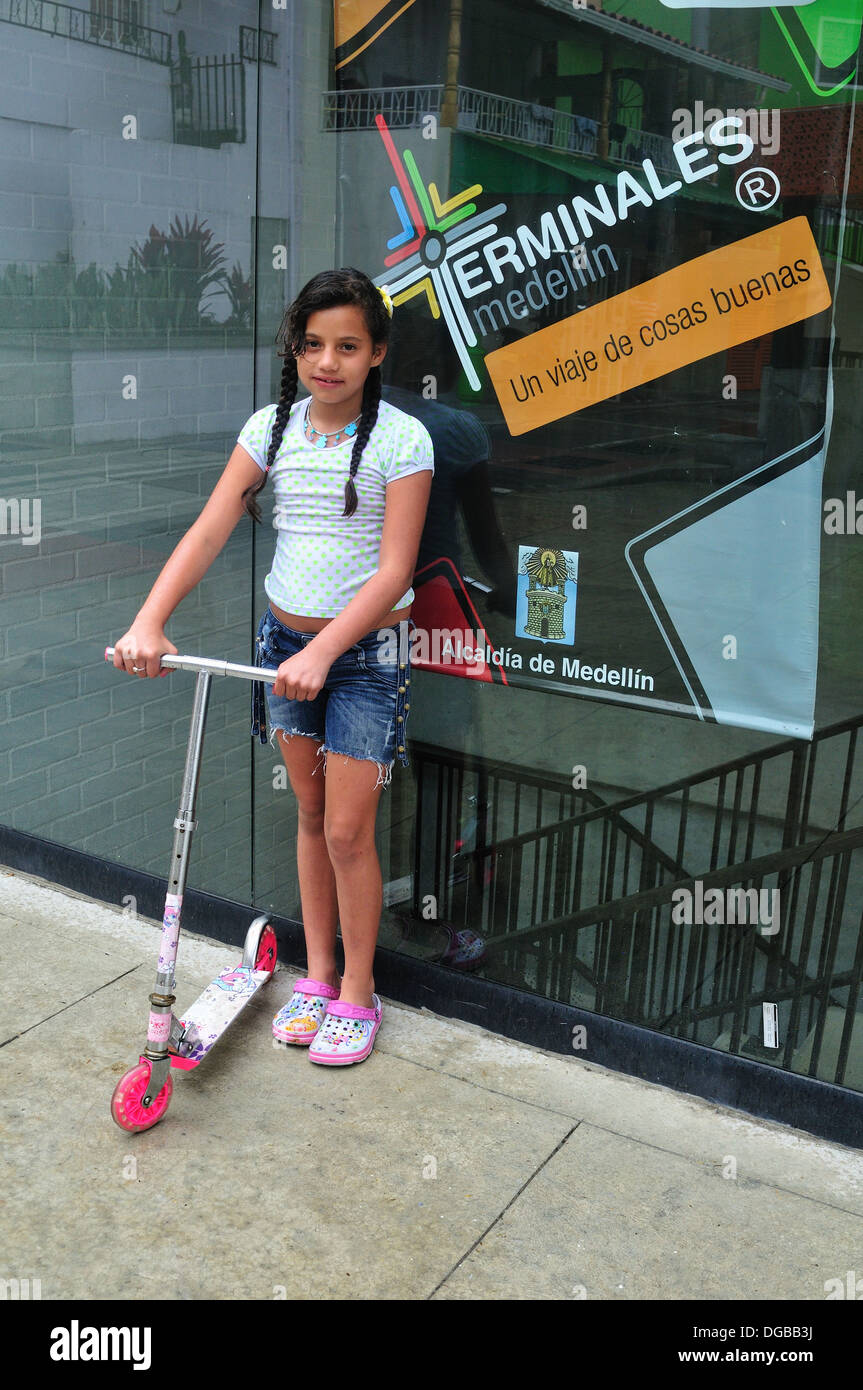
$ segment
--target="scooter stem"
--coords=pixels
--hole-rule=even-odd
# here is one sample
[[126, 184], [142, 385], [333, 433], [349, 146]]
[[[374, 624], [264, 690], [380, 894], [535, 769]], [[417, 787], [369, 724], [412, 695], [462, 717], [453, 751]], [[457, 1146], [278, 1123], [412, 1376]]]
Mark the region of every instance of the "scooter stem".
[[207, 709], [212, 679], [209, 671], [201, 671], [197, 677], [178, 814], [174, 821], [174, 836], [168, 874], [168, 883], [155, 988], [150, 997], [150, 1016], [145, 1054], [152, 1064], [150, 1083], [142, 1101], [145, 1107], [160, 1088], [159, 1079], [168, 1062], [175, 997], [173, 991], [181, 909], [193, 834], [196, 825], [195, 810]]

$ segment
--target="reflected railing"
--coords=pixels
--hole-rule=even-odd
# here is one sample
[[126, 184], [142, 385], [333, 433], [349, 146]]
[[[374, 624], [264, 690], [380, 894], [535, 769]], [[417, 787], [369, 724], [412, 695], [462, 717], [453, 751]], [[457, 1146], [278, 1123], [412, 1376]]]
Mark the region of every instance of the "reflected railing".
[[420, 125], [424, 116], [440, 114], [444, 89], [442, 84], [420, 85], [332, 91], [323, 92], [322, 122], [324, 131], [375, 130], [375, 116], [382, 116], [389, 128], [408, 128]]
[[[591, 905], [557, 919], [508, 932], [499, 904], [492, 904], [490, 934], [484, 937], [487, 973], [601, 1014], [863, 1091], [863, 1012], [860, 1005], [863, 976], [863, 827], [690, 878], [670, 881], [609, 903]], [[768, 1047], [764, 1031], [764, 1006], [778, 1010], [778, 1036]]]
[[844, 213], [839, 209], [820, 205], [814, 209], [813, 218], [815, 240], [822, 255], [829, 256], [857, 266], [863, 265], [863, 219], [851, 213]]
[[277, 65], [275, 50], [276, 40], [278, 36], [275, 32], [256, 28], [248, 25], [239, 25], [239, 49], [240, 55], [245, 61], [254, 62], [260, 62], [269, 65]]
[[0, 0], [0, 21], [36, 30], [53, 36], [71, 39], [129, 54], [133, 56], [165, 65], [171, 64], [172, 40], [169, 33], [142, 25], [129, 19], [106, 18], [102, 13], [61, 3], [51, 3], [47, 0]]
[[[811, 742], [790, 739], [651, 791], [608, 802], [558, 779], [414, 744], [417, 797], [412, 913], [417, 918], [432, 894], [439, 919], [474, 930], [485, 939], [486, 971], [492, 978], [565, 1002], [715, 1047], [723, 1047], [797, 1070], [863, 1089], [863, 1018], [857, 1018], [863, 960], [863, 760], [860, 715], [819, 731]], [[709, 917], [701, 926], [674, 920], [675, 893], [692, 891], [697, 879], [703, 896], [713, 889], [738, 895], [778, 892], [775, 931]], [[782, 1051], [759, 1048], [760, 1010], [767, 1002], [781, 1007]]]
[[245, 92], [245, 67], [243, 58], [220, 56], [191, 57], [185, 56], [172, 68], [171, 90], [173, 123], [173, 138], [176, 143], [218, 148], [224, 143], [244, 143], [246, 139]]
[[[499, 137], [534, 147], [593, 157], [598, 154], [599, 124], [595, 119], [459, 85], [457, 92], [457, 130]], [[425, 116], [440, 115], [445, 89], [441, 83], [421, 86], [386, 87], [323, 92], [323, 129], [327, 131], [374, 130], [376, 117], [381, 115], [391, 129], [419, 126]], [[671, 172], [678, 169], [670, 138], [635, 128], [615, 126], [620, 138], [609, 141], [608, 158], [610, 162], [636, 164], [649, 157], [658, 169]]]

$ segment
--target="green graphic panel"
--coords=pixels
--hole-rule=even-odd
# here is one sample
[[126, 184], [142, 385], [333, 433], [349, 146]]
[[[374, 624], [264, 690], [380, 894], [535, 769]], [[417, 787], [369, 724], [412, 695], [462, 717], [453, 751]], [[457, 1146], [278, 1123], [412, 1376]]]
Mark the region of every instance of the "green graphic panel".
[[774, 8], [772, 12], [780, 31], [787, 42], [811, 89], [818, 96], [834, 95], [852, 82], [856, 73], [863, 18], [863, 0], [817, 0], [813, 5], [791, 11]]
[[855, 57], [860, 40], [861, 24], [863, 17], [863, 0], [816, 0], [813, 4], [800, 9], [796, 16], [807, 35], [816, 53], [826, 68], [836, 68]]

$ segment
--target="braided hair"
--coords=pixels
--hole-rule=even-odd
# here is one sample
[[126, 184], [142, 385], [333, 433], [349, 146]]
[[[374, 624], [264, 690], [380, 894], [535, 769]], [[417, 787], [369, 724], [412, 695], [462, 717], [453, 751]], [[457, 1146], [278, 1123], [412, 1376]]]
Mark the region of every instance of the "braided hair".
[[[273, 421], [264, 474], [260, 480], [243, 493], [244, 508], [256, 522], [262, 519], [256, 496], [262, 489], [278, 452], [298, 388], [297, 358], [303, 353], [308, 317], [316, 311], [353, 304], [361, 309], [370, 336], [375, 346], [389, 342], [390, 316], [381, 293], [367, 275], [351, 267], [321, 272], [310, 280], [287, 310], [276, 337], [278, 355], [284, 359], [281, 377], [279, 399]], [[359, 500], [354, 482], [363, 452], [377, 419], [381, 393], [381, 373], [379, 365], [370, 369], [364, 385], [361, 414], [351, 454], [349, 473], [345, 486], [345, 506], [342, 516], [352, 516]]]

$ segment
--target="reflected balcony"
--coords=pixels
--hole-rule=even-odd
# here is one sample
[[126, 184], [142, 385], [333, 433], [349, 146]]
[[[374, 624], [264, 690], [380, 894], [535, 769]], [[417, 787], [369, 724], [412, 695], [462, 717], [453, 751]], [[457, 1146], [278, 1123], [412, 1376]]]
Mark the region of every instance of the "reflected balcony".
[[[593, 158], [599, 157], [600, 123], [588, 116], [569, 113], [459, 85], [457, 92], [457, 130], [500, 138], [537, 148]], [[440, 118], [445, 89], [442, 83], [417, 86], [386, 87], [324, 92], [322, 122], [324, 131], [374, 130], [376, 116], [381, 115], [390, 129], [419, 127], [427, 116]], [[607, 161], [622, 164], [637, 164], [649, 157], [657, 168], [671, 173], [678, 170], [670, 137], [621, 125], [611, 125]]]

